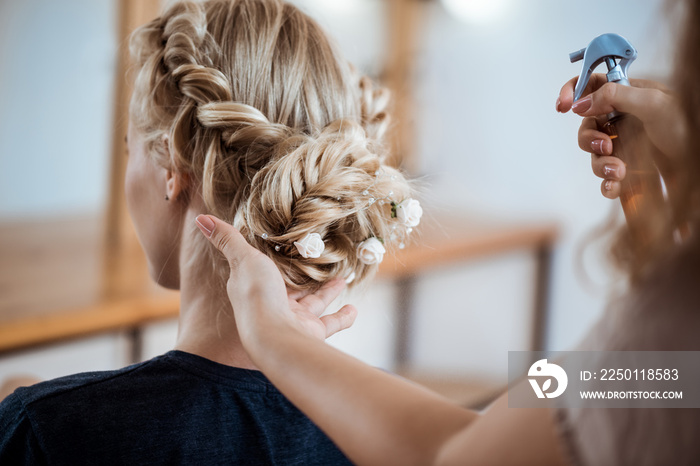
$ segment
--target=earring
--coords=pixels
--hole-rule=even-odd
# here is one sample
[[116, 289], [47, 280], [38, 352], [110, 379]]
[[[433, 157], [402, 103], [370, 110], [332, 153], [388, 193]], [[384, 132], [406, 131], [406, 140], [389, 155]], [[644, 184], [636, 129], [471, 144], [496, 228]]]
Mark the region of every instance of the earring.
[[167, 194], [165, 196], [165, 200], [168, 201], [169, 201], [169, 198]]

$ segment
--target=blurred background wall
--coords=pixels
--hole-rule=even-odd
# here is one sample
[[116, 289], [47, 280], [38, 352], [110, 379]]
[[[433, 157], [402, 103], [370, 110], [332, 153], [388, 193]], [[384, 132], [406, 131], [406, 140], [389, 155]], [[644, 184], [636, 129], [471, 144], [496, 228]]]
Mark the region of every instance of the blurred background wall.
[[0, 5], [0, 218], [5, 219], [52, 216], [75, 212], [96, 212], [105, 208], [112, 132], [113, 95], [116, 67], [116, 25], [117, 3], [112, 0], [72, 0], [61, 2], [46, 0], [3, 0]]
[[[583, 264], [597, 286], [588, 286], [577, 274], [577, 249], [586, 234], [618, 206], [599, 195], [599, 180], [590, 173], [590, 156], [578, 149], [576, 139], [579, 117], [555, 113], [555, 100], [563, 83], [580, 72], [580, 64], [569, 64], [568, 54], [586, 46], [596, 35], [614, 31], [628, 38], [640, 52], [631, 75], [666, 81], [672, 68], [674, 20], [667, 18], [663, 0], [635, 0], [568, 2], [553, 0], [422, 0], [406, 77], [414, 112], [394, 116], [405, 121], [415, 137], [410, 146], [414, 171], [425, 187], [426, 222], [455, 213], [502, 221], [557, 222], [561, 231], [553, 255], [549, 318], [546, 323], [546, 348], [563, 351], [574, 345], [603, 309], [611, 276], [602, 259], [603, 248], [588, 248]], [[107, 202], [117, 50], [117, 0], [3, 0], [0, 4], [0, 222], [104, 211]], [[489, 341], [497, 341], [492, 350], [520, 349], [525, 339], [517, 330], [524, 321], [519, 311], [509, 311], [531, 298], [524, 278], [532, 274], [529, 257], [516, 255], [479, 262], [474, 268], [455, 268], [430, 274], [414, 286], [428, 291], [418, 295], [416, 326], [423, 337], [413, 343], [417, 359], [431, 366], [451, 357], [430, 350], [451, 331], [463, 344], [456, 359], [476, 359]], [[390, 54], [388, 28], [389, 0], [296, 0], [298, 4], [329, 30], [349, 59], [363, 71], [381, 81]], [[354, 330], [367, 338], [344, 344], [371, 359], [388, 338], [376, 329], [392, 330], [390, 312]], [[476, 319], [485, 319], [480, 306], [489, 301], [504, 312], [494, 323], [475, 326]], [[366, 305], [396, 298], [380, 291], [380, 297]], [[459, 312], [459, 303], [469, 303], [469, 312]], [[482, 328], [491, 333], [464, 330]]]

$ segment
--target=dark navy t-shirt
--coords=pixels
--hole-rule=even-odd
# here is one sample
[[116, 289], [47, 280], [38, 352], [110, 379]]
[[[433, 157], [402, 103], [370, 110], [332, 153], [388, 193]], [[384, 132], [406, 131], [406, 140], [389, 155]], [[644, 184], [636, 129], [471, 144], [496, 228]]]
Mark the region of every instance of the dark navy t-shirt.
[[151, 360], [114, 371], [77, 374], [19, 389], [0, 404], [0, 465], [28, 464], [111, 465], [159, 464], [216, 465], [222, 464], [333, 465], [350, 463], [331, 441], [275, 388], [261, 372], [226, 366], [195, 355], [179, 351], [171, 351]]

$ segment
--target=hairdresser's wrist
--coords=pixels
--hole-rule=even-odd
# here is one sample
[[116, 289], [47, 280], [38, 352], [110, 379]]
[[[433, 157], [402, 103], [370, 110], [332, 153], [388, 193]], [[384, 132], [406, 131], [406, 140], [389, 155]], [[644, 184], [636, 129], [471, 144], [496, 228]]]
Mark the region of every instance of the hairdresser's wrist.
[[305, 359], [304, 354], [312, 353], [320, 357], [322, 353], [321, 347], [327, 345], [323, 341], [310, 337], [302, 330], [295, 326], [291, 326], [281, 322], [271, 322], [264, 332], [257, 332], [253, 338], [249, 339], [246, 348], [251, 359], [260, 370], [270, 377], [286, 376], [293, 366]]
[[290, 308], [290, 301], [279, 296], [272, 296], [263, 289], [252, 287], [246, 291], [246, 298], [238, 301], [245, 308], [241, 308], [240, 316], [239, 333], [244, 347], [253, 361], [261, 368], [267, 368], [271, 365], [290, 357], [296, 347], [302, 342], [315, 339], [310, 336], [305, 328], [295, 317]]
[[256, 323], [241, 333], [241, 339], [244, 347], [254, 363], [264, 370], [270, 367], [271, 363], [279, 361], [289, 356], [291, 342], [297, 338], [308, 339], [291, 319], [283, 315], [273, 317], [263, 312], [263, 315], [256, 318]]
[[290, 328], [294, 325], [290, 318], [289, 304], [287, 300], [283, 300], [271, 298], [265, 291], [254, 287], [246, 291], [244, 298], [235, 300], [239, 307], [236, 313], [236, 319], [241, 340], [248, 353], [257, 352], [266, 345], [272, 333], [282, 331], [286, 328]]

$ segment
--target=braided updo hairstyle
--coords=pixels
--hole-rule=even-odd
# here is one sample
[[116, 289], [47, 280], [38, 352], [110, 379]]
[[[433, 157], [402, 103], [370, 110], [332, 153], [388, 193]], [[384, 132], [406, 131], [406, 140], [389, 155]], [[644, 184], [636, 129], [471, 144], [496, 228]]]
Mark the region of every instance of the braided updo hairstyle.
[[[318, 24], [293, 5], [280, 0], [212, 0], [201, 2], [182, 1], [173, 4], [159, 17], [134, 31], [129, 44], [137, 72], [129, 111], [132, 124], [144, 135], [148, 151], [160, 165], [189, 175], [205, 204], [207, 212], [233, 224], [253, 246], [266, 253], [277, 265], [291, 289], [312, 289], [333, 278], [354, 275], [353, 285], [370, 276], [378, 267], [358, 260], [357, 245], [371, 237], [381, 239], [388, 251], [406, 239], [406, 229], [392, 211], [391, 201], [372, 201], [389, 198], [397, 203], [412, 196], [412, 187], [399, 171], [385, 163], [386, 154], [382, 139], [388, 124], [388, 91], [376, 88], [368, 78], [361, 76], [343, 59]], [[201, 236], [197, 237], [195, 257], [225, 282], [229, 271], [225, 259]], [[319, 257], [304, 258], [293, 244], [311, 233], [320, 233], [326, 248]], [[159, 142], [164, 134], [169, 135], [170, 161]]]

